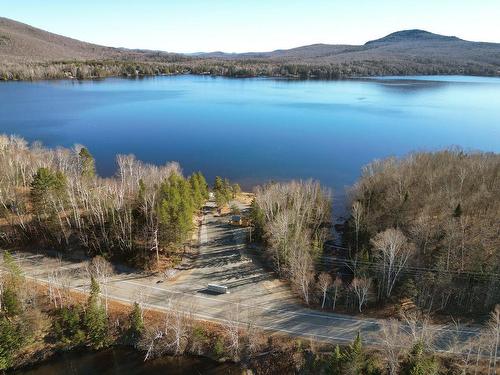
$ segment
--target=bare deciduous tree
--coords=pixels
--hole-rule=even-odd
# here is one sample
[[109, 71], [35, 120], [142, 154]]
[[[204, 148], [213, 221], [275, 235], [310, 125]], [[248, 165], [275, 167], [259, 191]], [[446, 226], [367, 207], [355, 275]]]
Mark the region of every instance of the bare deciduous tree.
[[335, 310], [339, 292], [342, 286], [342, 280], [340, 276], [336, 276], [336, 277], [333, 283], [333, 289], [334, 289], [333, 293], [332, 304], [332, 310]]
[[382, 349], [384, 362], [386, 363], [388, 374], [395, 375], [399, 373], [400, 360], [404, 354], [406, 354], [411, 345], [411, 340], [408, 334], [403, 331], [399, 322], [395, 319], [389, 319], [381, 322], [380, 336], [380, 341]]
[[95, 256], [90, 262], [88, 266], [88, 270], [89, 274], [93, 276], [99, 283], [104, 292], [106, 314], [108, 310], [108, 288], [109, 280], [113, 274], [113, 268], [111, 264], [107, 260], [101, 256]]
[[318, 279], [317, 286], [322, 295], [322, 299], [321, 308], [323, 309], [325, 305], [327, 293], [332, 284], [332, 280], [331, 276], [327, 273], [324, 272], [319, 275]]
[[232, 356], [234, 360], [238, 360], [240, 355], [241, 328], [241, 318], [240, 303], [234, 303], [229, 308], [227, 317], [224, 322], [223, 325], [227, 342], [227, 348], [229, 352]]
[[393, 289], [402, 269], [405, 267], [412, 254], [414, 249], [413, 245], [409, 243], [403, 233], [397, 229], [391, 228], [377, 234], [372, 240], [372, 244], [378, 253], [378, 261], [382, 275], [381, 283], [384, 295], [386, 298], [390, 297]]
[[359, 233], [361, 228], [361, 224], [364, 212], [363, 205], [358, 201], [357, 201], [353, 203], [352, 210], [352, 216], [354, 221], [355, 229], [356, 252], [357, 254], [359, 250]]
[[290, 260], [290, 278], [294, 286], [306, 304], [310, 304], [310, 295], [311, 285], [313, 282], [313, 265], [311, 257], [308, 252], [299, 250], [295, 252], [295, 254]]
[[250, 356], [258, 352], [259, 348], [260, 348], [262, 335], [260, 333], [256, 325], [256, 321], [257, 317], [254, 309], [247, 309], [246, 330], [246, 348]]
[[362, 312], [362, 307], [366, 304], [369, 290], [372, 282], [370, 278], [362, 277], [355, 277], [352, 282], [350, 286], [357, 299], [359, 312]]
[[140, 341], [138, 347], [146, 352], [144, 359], [146, 361], [151, 358], [157, 355], [161, 354], [161, 352], [156, 345], [158, 341], [164, 338], [164, 331], [158, 327], [152, 328], [147, 328], [142, 336]]
[[494, 311], [490, 313], [490, 318], [487, 323], [483, 332], [482, 335], [486, 340], [488, 348], [489, 356], [488, 374], [497, 375], [497, 367], [498, 355], [500, 340], [500, 305], [496, 305]]

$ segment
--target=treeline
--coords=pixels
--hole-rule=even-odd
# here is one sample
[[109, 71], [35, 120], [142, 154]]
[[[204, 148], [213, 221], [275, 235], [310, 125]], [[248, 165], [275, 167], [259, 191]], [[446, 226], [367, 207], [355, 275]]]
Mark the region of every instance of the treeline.
[[354, 77], [400, 75], [467, 75], [498, 76], [500, 71], [494, 66], [477, 63], [462, 63], [433, 61], [428, 59], [399, 60], [393, 61], [365, 60], [337, 63], [329, 63], [271, 60], [263, 59], [235, 60], [186, 58], [175, 61], [158, 61], [108, 60], [84, 61], [62, 61], [39, 63], [12, 63], [0, 65], [0, 80], [28, 80], [73, 78], [78, 79], [95, 79], [116, 76], [146, 76], [180, 74], [190, 74], [235, 77], [278, 77], [298, 79], [318, 79], [333, 80]]
[[0, 135], [0, 242], [8, 246], [28, 243], [65, 249], [83, 248], [90, 255], [103, 255], [109, 258], [117, 258], [142, 267], [151, 265], [153, 261], [159, 262], [160, 255], [176, 253], [180, 245], [189, 239], [196, 213], [208, 198], [208, 187], [202, 173], [195, 173], [187, 178], [183, 177], [178, 164], [172, 162], [160, 167], [141, 163], [132, 155], [117, 155], [118, 172], [113, 178], [101, 178], [96, 175], [93, 157], [85, 147], [77, 146], [73, 149], [47, 149], [36, 143], [29, 145], [22, 138]]
[[389, 302], [408, 297], [423, 311], [441, 311], [453, 313], [488, 313], [500, 300], [500, 235], [498, 223], [500, 211], [500, 155], [489, 153], [466, 153], [458, 149], [432, 153], [416, 153], [402, 159], [391, 158], [371, 163], [364, 168], [360, 179], [350, 191], [351, 213], [344, 235], [345, 241], [351, 252], [351, 267], [356, 275], [363, 278], [373, 280], [377, 301]]
[[129, 77], [180, 74], [189, 73], [189, 67], [181, 65], [177, 63], [157, 62], [113, 61], [100, 60], [96, 61], [68, 61], [48, 63], [13, 63], [0, 66], [0, 80], [43, 80], [72, 78], [81, 80], [86, 79], [95, 79], [120, 76]]
[[[359, 333], [350, 345], [341, 346], [274, 335], [270, 336], [261, 331], [251, 319], [251, 313], [243, 311], [235, 304], [227, 307], [227, 318], [223, 323], [215, 324], [195, 320], [196, 305], [187, 298], [170, 298], [170, 310], [162, 313], [144, 309], [147, 302], [145, 295], [138, 295], [138, 300], [130, 307], [108, 302], [106, 294], [106, 280], [113, 272], [110, 264], [101, 257], [95, 257], [85, 267], [89, 281], [88, 293], [74, 293], [65, 281], [68, 269], [55, 267], [49, 274], [47, 285], [33, 283], [25, 278], [22, 268], [8, 252], [3, 252], [0, 279], [0, 371], [31, 364], [38, 358], [46, 358], [54, 353], [80, 348], [101, 349], [114, 345], [129, 345], [143, 352], [145, 360], [165, 355], [202, 355], [221, 361], [236, 362], [258, 374], [306, 374], [417, 375], [435, 375], [443, 373], [496, 373], [496, 362], [487, 357], [488, 351], [479, 351], [485, 357], [476, 355], [476, 348], [465, 348], [452, 355], [438, 356], [432, 353], [432, 347], [421, 330], [401, 330], [399, 325], [387, 324], [380, 334], [383, 344], [379, 351], [366, 348]], [[493, 343], [500, 326], [500, 309], [492, 315], [487, 328], [480, 336], [483, 343]]]

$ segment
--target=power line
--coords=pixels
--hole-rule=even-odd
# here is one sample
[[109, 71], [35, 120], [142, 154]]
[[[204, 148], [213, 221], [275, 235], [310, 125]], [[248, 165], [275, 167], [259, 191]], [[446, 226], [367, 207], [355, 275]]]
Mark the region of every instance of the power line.
[[[402, 266], [400, 272], [418, 275], [424, 273], [448, 274], [460, 277], [483, 277], [500, 279], [500, 274], [485, 272], [462, 271], [456, 270], [443, 270], [434, 268], [422, 267]], [[353, 260], [345, 258], [328, 256], [325, 256], [318, 259], [316, 262], [325, 266], [338, 266], [343, 265], [349, 267], [359, 265], [367, 267], [374, 270], [383, 270], [384, 266], [375, 262], [359, 260]]]

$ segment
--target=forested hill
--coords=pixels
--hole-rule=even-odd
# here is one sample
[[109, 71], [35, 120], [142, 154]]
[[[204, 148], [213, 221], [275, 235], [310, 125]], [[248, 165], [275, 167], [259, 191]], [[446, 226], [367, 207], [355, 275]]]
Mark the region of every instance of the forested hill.
[[187, 55], [147, 50], [135, 50], [101, 46], [69, 38], [38, 29], [16, 21], [0, 17], [0, 79], [8, 80], [12, 79], [91, 78], [122, 75], [176, 74], [181, 73], [206, 74], [240, 77], [261, 76], [332, 79], [357, 76], [430, 74], [445, 74], [500, 75], [500, 44], [467, 41], [454, 37], [440, 35], [420, 30], [399, 31], [361, 45], [340, 45], [318, 44], [268, 52], [253, 52], [237, 54], [229, 54], [221, 52], [203, 53]]
[[118, 57], [121, 52], [117, 49], [109, 48], [83, 42], [44, 31], [25, 24], [4, 18], [0, 18], [0, 56], [2, 62], [45, 61], [72, 59], [93, 59], [109, 57]]
[[500, 43], [487, 43], [466, 41], [453, 36], [445, 36], [421, 30], [405, 30], [393, 33], [379, 39], [367, 42], [363, 45], [340, 45], [316, 44], [284, 50], [278, 50], [270, 52], [263, 52], [236, 54], [226, 54], [219, 52], [204, 54], [198, 54], [199, 57], [211, 57], [231, 59], [262, 59], [294, 62], [321, 63], [343, 63], [357, 61], [366, 61], [395, 62], [403, 60], [413, 61], [426, 60], [430, 62], [435, 61], [466, 64], [477, 63], [486, 63], [497, 69], [500, 69]]

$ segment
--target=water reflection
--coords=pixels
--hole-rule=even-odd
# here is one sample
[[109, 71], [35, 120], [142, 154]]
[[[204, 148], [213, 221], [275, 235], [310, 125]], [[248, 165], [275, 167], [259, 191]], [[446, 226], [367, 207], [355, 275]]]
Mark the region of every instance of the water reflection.
[[143, 362], [143, 356], [138, 352], [123, 348], [116, 348], [95, 352], [73, 352], [65, 353], [55, 358], [31, 368], [12, 372], [13, 375], [51, 375], [56, 374], [79, 375], [113, 375], [117, 374], [130, 375], [157, 375], [164, 374], [175, 375], [196, 374], [219, 375], [226, 374], [231, 375], [241, 374], [239, 367], [232, 364], [220, 364], [205, 358], [191, 357], [167, 357]]

